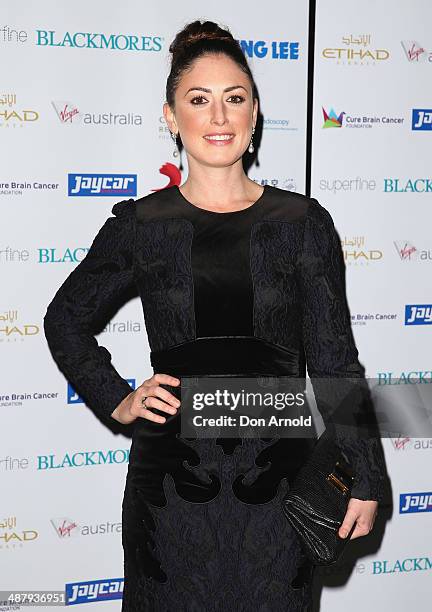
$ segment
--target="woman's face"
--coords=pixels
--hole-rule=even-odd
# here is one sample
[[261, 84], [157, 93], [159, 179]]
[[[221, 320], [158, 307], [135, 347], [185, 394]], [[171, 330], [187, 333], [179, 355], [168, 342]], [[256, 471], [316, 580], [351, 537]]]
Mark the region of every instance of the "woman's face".
[[[175, 108], [173, 114], [167, 103], [164, 104], [164, 114], [171, 131], [179, 134], [187, 154], [201, 164], [214, 167], [228, 166], [240, 159], [250, 143], [252, 129], [256, 122], [258, 106], [258, 102], [252, 98], [252, 88], [248, 77], [231, 58], [225, 55], [212, 55], [199, 57], [194, 63], [191, 69], [183, 74], [175, 94]], [[215, 135], [222, 136], [223, 140], [214, 140]]]

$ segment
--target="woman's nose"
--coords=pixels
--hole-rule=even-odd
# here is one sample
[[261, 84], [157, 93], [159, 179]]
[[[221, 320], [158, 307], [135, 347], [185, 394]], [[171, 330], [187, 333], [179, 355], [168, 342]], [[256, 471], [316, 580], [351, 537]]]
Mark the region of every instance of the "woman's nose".
[[226, 111], [222, 103], [215, 103], [212, 110], [212, 122], [213, 124], [222, 125], [226, 122]]

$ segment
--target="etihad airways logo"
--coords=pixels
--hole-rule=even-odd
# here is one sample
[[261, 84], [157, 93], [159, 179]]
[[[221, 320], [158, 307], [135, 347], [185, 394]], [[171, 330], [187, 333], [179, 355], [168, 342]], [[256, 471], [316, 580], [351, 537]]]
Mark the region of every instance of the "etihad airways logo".
[[389, 60], [390, 54], [387, 49], [375, 49], [371, 47], [371, 34], [365, 34], [355, 35], [351, 34], [342, 37], [341, 44], [331, 47], [325, 47], [322, 51], [322, 55], [324, 59], [335, 60], [337, 64], [355, 66], [375, 65], [377, 61]]
[[15, 93], [12, 92], [8, 93], [0, 94], [0, 127], [12, 128], [21, 127], [39, 120], [39, 113], [33, 109], [25, 108], [23, 104], [17, 105], [17, 97]]
[[112, 34], [81, 32], [69, 32], [59, 33], [54, 30], [38, 30], [35, 31], [37, 35], [36, 41], [36, 45], [50, 47], [61, 47], [95, 49], [107, 49], [117, 51], [150, 51], [148, 52], [160, 51], [162, 47], [162, 37], [158, 36], [150, 36], [126, 34]]
[[341, 243], [346, 265], [366, 265], [381, 260], [383, 257], [383, 250], [367, 248], [366, 243], [365, 236], [355, 236], [349, 237], [345, 236], [341, 241]]
[[0, 524], [0, 550], [12, 549], [17, 548], [22, 548], [25, 543], [36, 540], [39, 536], [39, 532], [33, 529], [27, 529], [17, 528], [17, 517], [14, 515], [3, 518]]
[[35, 336], [40, 333], [40, 326], [35, 323], [31, 323], [31, 321], [17, 309], [9, 309], [0, 313], [0, 341], [15, 342], [21, 342], [26, 338]]

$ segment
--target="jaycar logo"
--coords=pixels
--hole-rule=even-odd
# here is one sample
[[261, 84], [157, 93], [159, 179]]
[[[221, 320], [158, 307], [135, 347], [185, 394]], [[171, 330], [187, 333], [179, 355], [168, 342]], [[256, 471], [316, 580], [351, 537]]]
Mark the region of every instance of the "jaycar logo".
[[[75, 390], [72, 385], [68, 381], [67, 386], [67, 404], [84, 404], [84, 400]], [[132, 390], [135, 390], [136, 386], [136, 378], [131, 378], [129, 379], [125, 379], [130, 385]]]
[[424, 131], [432, 131], [432, 109], [412, 109], [412, 130], [417, 131], [419, 130]]
[[409, 304], [405, 306], [405, 325], [424, 325], [432, 323], [432, 304]]
[[70, 173], [68, 176], [68, 196], [75, 196], [137, 196], [137, 174], [74, 174]]
[[97, 580], [73, 583], [68, 583], [65, 585], [66, 597], [66, 605], [73, 605], [83, 603], [88, 603], [96, 601], [103, 601], [117, 599], [122, 599], [123, 595], [124, 582], [124, 578], [109, 579]]
[[421, 512], [432, 512], [432, 492], [417, 492], [415, 493], [404, 493], [400, 494], [399, 513], [401, 514]]

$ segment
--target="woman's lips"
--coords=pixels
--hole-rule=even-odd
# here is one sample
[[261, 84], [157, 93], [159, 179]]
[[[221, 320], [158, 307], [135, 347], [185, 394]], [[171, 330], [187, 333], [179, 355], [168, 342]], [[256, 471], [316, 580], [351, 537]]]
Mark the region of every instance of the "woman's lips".
[[234, 134], [230, 134], [210, 135], [210, 134], [203, 137], [209, 144], [211, 144], [219, 146], [227, 145], [231, 143], [232, 142], [234, 138]]

